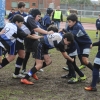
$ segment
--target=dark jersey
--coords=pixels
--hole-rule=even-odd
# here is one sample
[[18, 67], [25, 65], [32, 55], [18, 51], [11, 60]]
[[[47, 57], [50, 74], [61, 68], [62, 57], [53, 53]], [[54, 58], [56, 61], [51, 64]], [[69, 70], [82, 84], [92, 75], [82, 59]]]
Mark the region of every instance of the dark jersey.
[[45, 15], [43, 19], [42, 17], [42, 26], [44, 30], [48, 30], [47, 29], [51, 24], [51, 20], [49, 15]]
[[100, 19], [97, 19], [96, 22], [96, 26], [97, 30], [100, 30]]
[[18, 11], [16, 12], [9, 17], [9, 20], [12, 21], [12, 20], [14, 16], [14, 15], [19, 14], [24, 17], [28, 16], [27, 15], [25, 12], [21, 13]]
[[72, 27], [67, 26], [69, 27], [67, 27], [67, 31], [71, 32], [74, 36], [76, 41], [77, 42], [79, 46], [87, 44], [92, 44], [92, 42], [90, 38], [85, 31], [82, 25], [78, 22]]

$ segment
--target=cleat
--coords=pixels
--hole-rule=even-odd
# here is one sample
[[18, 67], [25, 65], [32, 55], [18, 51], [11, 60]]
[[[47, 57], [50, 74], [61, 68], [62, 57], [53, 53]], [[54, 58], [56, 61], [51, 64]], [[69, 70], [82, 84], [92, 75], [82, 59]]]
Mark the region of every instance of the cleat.
[[61, 78], [72, 78], [72, 76], [68, 75], [62, 75]]
[[89, 87], [84, 87], [85, 90], [90, 91], [97, 91], [97, 88], [95, 87], [87, 86]]
[[69, 71], [69, 68], [67, 67], [63, 67], [64, 70]]
[[83, 81], [87, 79], [88, 78], [84, 75], [83, 77], [79, 77], [78, 79], [79, 81]]
[[23, 71], [22, 69], [21, 74], [25, 75], [29, 73], [24, 70]]
[[21, 74], [15, 75], [14, 72], [12, 77], [15, 79], [24, 78], [26, 76]]
[[44, 71], [43, 69], [41, 69], [37, 71], [41, 72], [45, 72]]
[[73, 78], [72, 76], [72, 78], [68, 80], [68, 84], [73, 84], [78, 82], [78, 79], [77, 78]]
[[80, 65], [79, 68], [80, 70], [84, 68], [86, 68], [86, 66], [84, 65]]
[[21, 79], [21, 83], [29, 85], [33, 85], [34, 83], [26, 79]]
[[32, 77], [36, 80], [38, 80], [39, 79], [37, 75], [35, 74], [33, 74]]

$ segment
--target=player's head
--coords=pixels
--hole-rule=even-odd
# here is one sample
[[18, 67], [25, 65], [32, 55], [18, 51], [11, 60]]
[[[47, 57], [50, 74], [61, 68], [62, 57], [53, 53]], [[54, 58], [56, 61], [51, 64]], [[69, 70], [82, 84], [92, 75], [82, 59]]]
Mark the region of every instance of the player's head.
[[11, 12], [14, 13], [15, 11], [14, 7], [13, 9], [12, 7]]
[[47, 13], [50, 17], [52, 15], [53, 11], [53, 9], [51, 8], [47, 8]]
[[31, 15], [35, 18], [33, 19], [36, 19], [37, 22], [41, 17], [41, 11], [40, 13], [39, 9], [31, 9], [30, 14]]
[[26, 11], [25, 10], [25, 3], [21, 1], [21, 2], [18, 3], [18, 9], [22, 12]]
[[21, 27], [23, 24], [24, 20], [23, 16], [22, 16], [18, 14], [16, 14], [13, 18], [12, 22], [14, 23], [19, 27]]
[[51, 31], [58, 32], [58, 28], [54, 25], [50, 25], [47, 29], [47, 31]]
[[66, 45], [70, 45], [69, 44], [74, 42], [74, 37], [72, 33], [68, 32], [67, 33], [63, 35], [64, 44]]
[[76, 14], [70, 14], [67, 18], [69, 28], [70, 27], [74, 26], [75, 23], [78, 22], [78, 18]]

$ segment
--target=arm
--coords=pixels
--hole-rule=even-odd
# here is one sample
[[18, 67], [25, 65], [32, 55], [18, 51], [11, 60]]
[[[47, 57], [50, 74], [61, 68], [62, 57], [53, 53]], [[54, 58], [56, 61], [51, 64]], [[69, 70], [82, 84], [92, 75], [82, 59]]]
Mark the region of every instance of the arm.
[[43, 36], [33, 35], [28, 35], [27, 38], [35, 39], [39, 39], [44, 37]]
[[100, 46], [100, 41], [93, 43], [92, 46]]
[[72, 62], [74, 62], [74, 59], [69, 56], [66, 52], [61, 52], [64, 58], [70, 60]]
[[63, 23], [63, 15], [61, 11], [61, 20]]
[[52, 20], [54, 20], [54, 15], [55, 11], [54, 13], [53, 11]]
[[5, 30], [3, 28], [2, 31], [1, 30], [0, 35], [4, 34], [5, 32]]
[[51, 31], [46, 31], [40, 28], [36, 28], [33, 30], [42, 34], [53, 34], [55, 32]]

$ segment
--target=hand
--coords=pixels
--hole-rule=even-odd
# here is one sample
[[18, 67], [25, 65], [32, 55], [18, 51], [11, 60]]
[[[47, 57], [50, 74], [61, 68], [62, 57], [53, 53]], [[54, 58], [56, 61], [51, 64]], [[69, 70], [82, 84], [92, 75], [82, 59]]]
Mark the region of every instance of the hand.
[[58, 33], [59, 32], [62, 32], [63, 30], [64, 29], [59, 29]]
[[3, 28], [2, 31], [1, 30], [0, 35], [4, 34], [6, 32]]
[[48, 31], [48, 34], [53, 34], [55, 32], [51, 31]]
[[74, 58], [73, 57], [71, 61], [74, 62]]
[[90, 49], [92, 49], [92, 43], [90, 46]]

